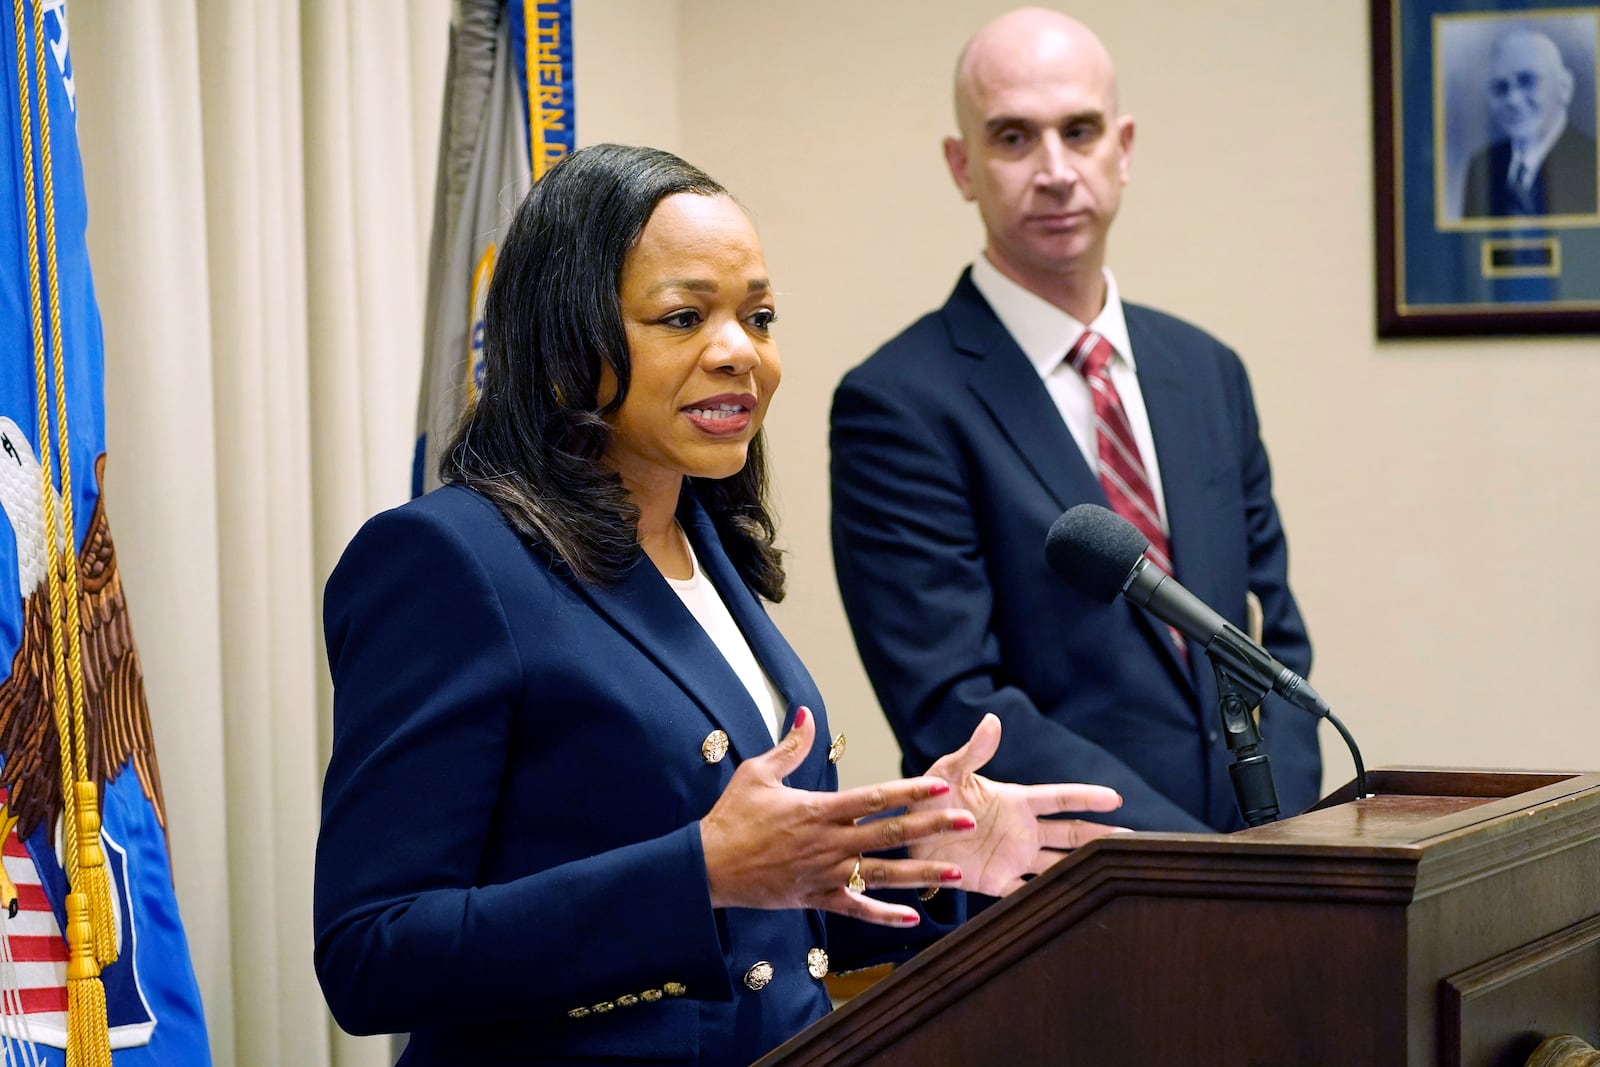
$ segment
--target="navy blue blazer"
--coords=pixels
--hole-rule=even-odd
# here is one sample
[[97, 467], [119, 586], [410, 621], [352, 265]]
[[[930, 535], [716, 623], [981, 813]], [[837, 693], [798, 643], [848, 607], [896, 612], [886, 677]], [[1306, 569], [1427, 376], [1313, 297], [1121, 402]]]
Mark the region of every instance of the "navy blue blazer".
[[[1225, 831], [1243, 826], [1226, 768], [1232, 762], [1219, 728], [1215, 684], [1203, 651], [1191, 644], [1186, 668], [1161, 625], [1121, 598], [1109, 607], [1078, 594], [1048, 569], [1043, 552], [1048, 527], [1066, 508], [1108, 501], [1035, 370], [965, 273], [944, 307], [912, 325], [844, 378], [834, 397], [831, 425], [832, 536], [838, 582], [865, 668], [902, 748], [906, 771], [920, 770], [967, 735], [984, 712], [994, 711], [1005, 725], [1001, 747], [985, 774], [1017, 782], [1083, 781], [1117, 788], [1126, 802], [1108, 820], [1138, 829]], [[1242, 629], [1248, 589], [1260, 596], [1265, 615], [1264, 642], [1281, 661], [1304, 674], [1310, 668], [1310, 642], [1286, 579], [1287, 552], [1246, 373], [1236, 354], [1200, 330], [1166, 314], [1127, 304], [1126, 317], [1160, 466], [1177, 580]], [[1316, 721], [1273, 697], [1263, 707], [1262, 728], [1285, 815], [1314, 803], [1321, 779]]]
[[[615, 587], [586, 586], [521, 538], [487, 499], [461, 487], [447, 487], [370, 520], [353, 540], [327, 584], [323, 611], [334, 690], [334, 732], [316, 860], [314, 962], [335, 1020], [352, 1033], [412, 1032], [404, 1064], [589, 1063], [611, 1059], [746, 1065], [829, 1010], [812, 949], [840, 950], [815, 912], [712, 909], [698, 827], [742, 759], [768, 750], [774, 742], [741, 682], [654, 567], [642, 561]], [[809, 789], [835, 789], [837, 773], [827, 759], [826, 713], [813, 681], [723, 552], [711, 522], [688, 491], [679, 516], [701, 562], [786, 704], [785, 730], [801, 704], [814, 711], [820, 740], [789, 784]], [[730, 739], [728, 755], [712, 762], [701, 745], [717, 729]], [[847, 937], [862, 924], [840, 923]]]

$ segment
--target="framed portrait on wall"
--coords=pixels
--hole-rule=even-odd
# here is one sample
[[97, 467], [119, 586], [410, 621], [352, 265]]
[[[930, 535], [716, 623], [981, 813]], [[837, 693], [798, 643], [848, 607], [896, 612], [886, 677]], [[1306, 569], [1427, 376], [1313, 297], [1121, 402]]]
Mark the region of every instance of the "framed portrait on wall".
[[1600, 332], [1600, 0], [1586, 4], [1530, 0], [1371, 0], [1377, 226], [1378, 330], [1381, 337]]

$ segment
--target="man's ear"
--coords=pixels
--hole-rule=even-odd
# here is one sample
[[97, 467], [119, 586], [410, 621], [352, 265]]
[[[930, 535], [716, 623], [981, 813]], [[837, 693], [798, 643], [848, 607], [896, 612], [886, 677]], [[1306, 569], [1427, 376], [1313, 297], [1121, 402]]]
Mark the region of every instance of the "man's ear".
[[943, 151], [952, 179], [965, 200], [971, 201], [975, 198], [968, 169], [969, 159], [967, 148], [963, 138], [951, 136], [943, 140]]
[[1573, 73], [1563, 65], [1557, 74], [1558, 96], [1563, 106], [1571, 105], [1575, 82]]
[[1126, 184], [1130, 177], [1131, 161], [1135, 140], [1135, 121], [1131, 115], [1121, 115], [1116, 120], [1116, 131], [1119, 143], [1120, 153], [1119, 169], [1121, 181]]

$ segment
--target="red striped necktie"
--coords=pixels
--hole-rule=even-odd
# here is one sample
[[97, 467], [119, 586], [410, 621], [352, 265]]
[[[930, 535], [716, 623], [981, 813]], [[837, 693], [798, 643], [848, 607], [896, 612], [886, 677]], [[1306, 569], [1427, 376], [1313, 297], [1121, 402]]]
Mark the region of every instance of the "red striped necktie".
[[[1113, 511], [1134, 525], [1150, 541], [1145, 555], [1166, 574], [1173, 574], [1168, 536], [1125, 409], [1108, 371], [1115, 351], [1109, 341], [1092, 331], [1084, 332], [1068, 353], [1068, 361], [1085, 379], [1092, 392], [1099, 480]], [[1187, 663], [1187, 652], [1181, 635], [1174, 629], [1170, 633], [1181, 658]]]

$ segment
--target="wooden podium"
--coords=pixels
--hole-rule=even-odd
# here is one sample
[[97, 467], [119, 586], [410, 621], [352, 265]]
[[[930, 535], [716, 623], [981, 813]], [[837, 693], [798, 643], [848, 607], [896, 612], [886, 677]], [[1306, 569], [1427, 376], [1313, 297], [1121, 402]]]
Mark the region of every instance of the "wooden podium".
[[1566, 1032], [1600, 1044], [1600, 774], [1382, 769], [1367, 776], [1375, 796], [1356, 802], [1350, 785], [1299, 817], [1225, 836], [1153, 833], [1115, 835], [1086, 846], [759, 1061], [762, 1067], [877, 1065], [1058, 1065], [1212, 1067], [1520, 1067], [1543, 1037]]

